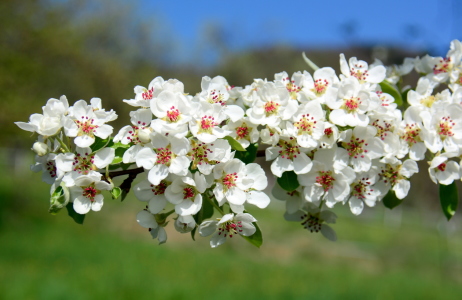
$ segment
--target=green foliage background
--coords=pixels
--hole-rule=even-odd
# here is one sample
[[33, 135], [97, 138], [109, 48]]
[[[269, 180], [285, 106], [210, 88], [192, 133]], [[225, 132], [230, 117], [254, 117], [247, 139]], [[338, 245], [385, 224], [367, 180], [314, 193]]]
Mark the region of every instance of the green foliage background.
[[[439, 298], [458, 299], [462, 293], [462, 253], [461, 220], [457, 214], [448, 224], [440, 211], [436, 190], [427, 177], [425, 164], [421, 164], [421, 176], [413, 180], [412, 195], [405, 204], [390, 212], [381, 205], [373, 210], [368, 209], [359, 217], [353, 217], [346, 207], [340, 208], [338, 224], [334, 225], [340, 240], [333, 244], [320, 236], [307, 233], [297, 224], [285, 222], [282, 217], [284, 204], [276, 202], [266, 211], [253, 210], [266, 239], [260, 250], [237, 238], [216, 249], [209, 249], [207, 238], [197, 237], [194, 243], [189, 236], [168, 230], [168, 244], [160, 246], [136, 223], [135, 215], [144, 206], [131, 195], [122, 204], [106, 195], [104, 209], [98, 213], [89, 213], [83, 226], [75, 224], [64, 211], [56, 216], [47, 215], [49, 186], [41, 182], [40, 175], [28, 171], [34, 156], [28, 151], [35, 138], [14, 126], [13, 121], [26, 121], [30, 114], [39, 113], [48, 98], [58, 98], [65, 93], [72, 104], [79, 99], [102, 98], [104, 108], [117, 110], [120, 119], [113, 124], [115, 131], [129, 121], [128, 112], [133, 109], [121, 101], [132, 97], [135, 84], [147, 86], [154, 77], [177, 78], [185, 83], [186, 91], [194, 94], [200, 90], [200, 77], [222, 75], [233, 85], [243, 86], [252, 82], [252, 78], [271, 78], [276, 73], [284, 70], [290, 73], [306, 69], [300, 53], [307, 50], [310, 58], [320, 66], [338, 66], [338, 50], [299, 49], [283, 46], [236, 53], [226, 53], [226, 43], [218, 37], [210, 43], [223, 55], [218, 65], [203, 67], [199, 58], [196, 65], [170, 65], [169, 50], [176, 45], [165, 27], [154, 17], [149, 20], [137, 20], [134, 8], [118, 1], [78, 1], [2, 0], [0, 5], [0, 100], [3, 106], [0, 112], [0, 163], [0, 299], [153, 299], [233, 299], [239, 297], [250, 299], [431, 299]], [[370, 48], [343, 49], [347, 56], [357, 56], [370, 61]], [[404, 52], [397, 51], [388, 63], [399, 63]]]

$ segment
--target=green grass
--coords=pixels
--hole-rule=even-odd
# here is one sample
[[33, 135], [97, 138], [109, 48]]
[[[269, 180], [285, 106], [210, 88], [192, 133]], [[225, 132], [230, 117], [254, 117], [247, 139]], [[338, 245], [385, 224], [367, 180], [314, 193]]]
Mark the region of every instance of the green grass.
[[147, 231], [136, 224], [135, 215], [144, 205], [131, 197], [123, 203], [107, 198], [102, 211], [89, 213], [83, 226], [73, 223], [64, 211], [55, 216], [47, 215], [48, 185], [39, 182], [39, 175], [26, 173], [19, 176], [4, 176], [0, 181], [2, 205], [0, 229], [0, 299], [249, 299], [458, 299], [462, 293], [462, 238], [455, 234], [449, 239], [437, 229], [438, 219], [425, 221], [417, 212], [403, 211], [405, 218], [399, 226], [389, 226], [384, 221], [385, 209], [380, 206], [359, 217], [352, 217], [346, 208], [340, 208], [338, 222], [334, 226], [340, 239], [334, 244], [317, 235], [308, 233], [297, 224], [283, 221], [281, 211], [276, 207], [265, 211], [253, 210], [260, 223], [264, 236], [264, 244], [259, 250], [240, 238], [234, 238], [216, 249], [210, 249], [208, 238], [197, 237], [194, 243], [187, 234], [182, 235], [169, 229], [167, 244], [159, 246], [150, 236]]

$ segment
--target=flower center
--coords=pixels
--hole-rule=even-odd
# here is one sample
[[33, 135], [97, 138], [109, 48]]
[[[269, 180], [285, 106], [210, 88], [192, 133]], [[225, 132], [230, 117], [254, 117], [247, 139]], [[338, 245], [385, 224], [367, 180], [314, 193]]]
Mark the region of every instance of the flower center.
[[[192, 187], [190, 186], [183, 189], [183, 199], [189, 199], [192, 201], [194, 201], [194, 196], [195, 198], [196, 190]], [[189, 198], [193, 198], [191, 199]]]
[[420, 100], [420, 103], [424, 106], [428, 107], [428, 108], [432, 107], [433, 104], [436, 100], [435, 96], [431, 95], [432, 96], [429, 96]]
[[[209, 160], [208, 157], [209, 153], [210, 154], [214, 152], [210, 149], [209, 149], [207, 144], [203, 143], [195, 144], [193, 141], [193, 147], [191, 152], [192, 164], [192, 169], [197, 169], [197, 165], [201, 165], [202, 163], [211, 164], [215, 164], [218, 162], [214, 160]], [[212, 147], [215, 144], [211, 144]]]
[[148, 90], [146, 88], [146, 90], [142, 95], [143, 100], [151, 100], [153, 97], [154, 87], [152, 87], [152, 88]]
[[198, 133], [205, 133], [212, 134], [212, 133], [214, 126], [219, 125], [217, 124], [212, 116], [203, 116], [201, 120], [199, 122], [198, 120], [199, 128]]
[[224, 106], [225, 104], [224, 98], [225, 98], [223, 94], [216, 90], [211, 90], [209, 95], [208, 102], [214, 104], [214, 103], [218, 103]]
[[388, 182], [393, 185], [399, 180], [403, 179], [403, 176], [399, 174], [399, 171], [401, 167], [401, 165], [398, 165], [396, 168], [388, 164], [387, 164], [385, 168], [381, 170], [381, 174], [380, 174], [384, 180], [385, 183], [389, 183]]
[[[369, 180], [369, 178], [362, 178], [361, 180], [352, 186], [352, 195], [358, 198], [359, 199], [364, 199], [366, 198], [365, 194], [368, 193], [366, 194], [370, 195], [370, 193], [367, 189], [367, 187], [371, 184]], [[372, 191], [374, 190], [369, 190]]]
[[225, 238], [228, 234], [231, 239], [235, 234], [240, 233], [243, 231], [242, 228], [242, 222], [240, 221], [237, 222], [237, 224], [231, 221], [229, 221], [222, 224], [221, 225], [219, 229], [218, 227], [218, 233], [220, 236], [223, 232]]
[[78, 127], [78, 134], [79, 136], [84, 135], [94, 136], [93, 135], [94, 130], [98, 128], [99, 126], [93, 124], [94, 120], [87, 117], [82, 116], [81, 119], [82, 120], [76, 120], [75, 122]]
[[361, 103], [359, 98], [357, 97], [352, 97], [348, 99], [344, 99], [344, 103], [341, 107], [349, 113], [355, 112], [358, 108], [360, 103]]
[[162, 195], [164, 194], [167, 187], [169, 183], [165, 180], [162, 180], [159, 184], [155, 186], [151, 184], [152, 185], [150, 185], [152, 189], [151, 189], [155, 196], [156, 195]]
[[324, 136], [325, 135], [329, 138], [332, 136], [333, 132], [332, 128], [328, 127], [330, 128], [325, 128], [324, 132]]
[[377, 130], [376, 136], [380, 137], [382, 141], [383, 141], [388, 134], [388, 132], [392, 131], [392, 124], [385, 121], [381, 121], [377, 119], [370, 125], [374, 126]]
[[166, 121], [168, 121], [172, 123], [177, 122], [178, 122], [181, 116], [181, 115], [180, 111], [173, 106], [167, 111], [166, 115], [167, 114], [165, 118], [166, 118]]
[[411, 144], [415, 144], [422, 141], [420, 137], [420, 135], [421, 129], [416, 126], [418, 124], [414, 123], [411, 123], [413, 124], [406, 124], [402, 137], [407, 143]]
[[321, 96], [322, 95], [326, 92], [329, 82], [325, 79], [316, 79], [314, 82], [314, 91], [317, 96]]
[[56, 177], [56, 173], [57, 169], [55, 163], [52, 161], [48, 161], [45, 166], [47, 171], [48, 171], [50, 175], [52, 178]]
[[440, 171], [444, 172], [446, 168], [446, 163], [441, 163], [443, 164], [438, 165], [437, 169]]
[[277, 114], [280, 104], [273, 101], [268, 101], [270, 102], [265, 103], [264, 108], [266, 116], [269, 117], [269, 116]]
[[315, 124], [318, 122], [314, 120], [314, 117], [310, 117], [310, 114], [305, 114], [307, 115], [302, 115], [302, 116], [299, 121], [294, 123], [294, 126], [298, 128], [298, 135], [301, 135], [305, 133], [311, 135], [314, 128], [316, 128]]
[[159, 164], [169, 165], [171, 161], [173, 154], [169, 148], [170, 147], [166, 147], [164, 148], [160, 148], [156, 149], [157, 159], [156, 163]]
[[358, 138], [352, 137], [349, 143], [344, 143], [345, 150], [346, 149], [347, 150], [350, 157], [354, 157], [355, 159], [359, 156], [364, 159], [364, 155], [361, 153], [366, 153], [369, 151], [365, 149], [363, 149], [363, 145], [368, 146], [364, 139], [360, 139]]
[[283, 148], [279, 152], [281, 158], [284, 158], [292, 160], [297, 157], [298, 154], [300, 154], [299, 146], [297, 145], [296, 140], [292, 137], [290, 137], [290, 141], [280, 140], [279, 143], [279, 147]]
[[236, 128], [236, 131], [237, 139], [244, 139], [248, 137], [249, 135], [250, 134], [249, 129], [245, 123], [241, 123], [243, 124], [241, 126]]
[[86, 175], [94, 168], [94, 156], [87, 156], [90, 154], [86, 153], [85, 152], [85, 156], [82, 156], [82, 155], [78, 153], [74, 158], [74, 160], [73, 164], [74, 168], [73, 170], [78, 172], [79, 173]]
[[[292, 99], [296, 100], [297, 98], [298, 93], [300, 92], [302, 88], [296, 85], [293, 80], [291, 81], [289, 81], [286, 85], [286, 87]], [[285, 78], [288, 80], [289, 80], [289, 78]]]
[[306, 229], [313, 233], [314, 232], [319, 232], [321, 229], [323, 220], [321, 220], [317, 215], [319, 214], [314, 215], [310, 213], [309, 213], [302, 216], [301, 215], [302, 221], [301, 225]]
[[92, 202], [93, 202], [96, 200], [94, 199], [97, 193], [97, 191], [94, 187], [90, 186], [85, 188], [84, 187], [82, 195], [87, 198]]
[[356, 64], [355, 66], [351, 68], [350, 73], [351, 76], [357, 78], [360, 83], [362, 83], [367, 80], [368, 75], [369, 77], [368, 70], [362, 71], [363, 70], [359, 70], [363, 68], [363, 66], [361, 65]]
[[438, 133], [440, 135], [441, 139], [444, 139], [448, 137], [452, 137], [454, 134], [452, 131], [453, 126], [455, 126], [455, 122], [448, 116], [446, 117], [442, 117], [439, 124]]
[[233, 173], [231, 173], [224, 176], [222, 180], [223, 185], [228, 189], [229, 189], [232, 187], [236, 186], [236, 183], [235, 183], [238, 177], [237, 173], [235, 172]]
[[[127, 132], [131, 136], [127, 136], [127, 139], [132, 143], [136, 144], [143, 143], [140, 139], [139, 136], [139, 131], [141, 130], [145, 130], [148, 128], [144, 126], [147, 124], [144, 122], [138, 121], [138, 124], [142, 126], [136, 126], [134, 125], [132, 126], [133, 130]], [[149, 128], [148, 129], [149, 131]]]
[[434, 65], [433, 69], [433, 73], [435, 74], [446, 73], [452, 68], [451, 58], [442, 58], [438, 63]]
[[319, 171], [319, 176], [316, 177], [316, 183], [321, 186], [324, 190], [326, 192], [333, 187], [333, 186], [335, 179], [336, 178], [332, 177], [332, 171]]

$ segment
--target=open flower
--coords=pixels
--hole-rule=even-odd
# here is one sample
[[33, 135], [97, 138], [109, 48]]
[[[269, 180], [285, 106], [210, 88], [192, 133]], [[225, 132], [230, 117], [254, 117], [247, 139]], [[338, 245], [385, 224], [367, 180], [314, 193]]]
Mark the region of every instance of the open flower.
[[232, 214], [227, 214], [220, 218], [215, 221], [204, 221], [199, 227], [199, 232], [201, 236], [206, 236], [213, 235], [210, 241], [211, 248], [214, 248], [224, 243], [227, 237], [231, 238], [238, 234], [244, 236], [249, 236], [253, 235], [256, 231], [256, 227], [251, 223], [257, 221], [253, 216], [247, 213], [239, 213], [235, 215], [231, 213]]

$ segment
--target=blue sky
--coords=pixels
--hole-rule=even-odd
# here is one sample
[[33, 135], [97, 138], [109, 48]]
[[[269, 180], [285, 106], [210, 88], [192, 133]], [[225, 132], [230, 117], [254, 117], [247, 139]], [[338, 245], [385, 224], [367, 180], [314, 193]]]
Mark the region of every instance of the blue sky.
[[462, 13], [462, 1], [452, 0], [401, 1], [397, 0], [367, 1], [352, 0], [342, 1], [243, 1], [239, 0], [231, 1], [188, 1], [184, 0], [170, 1], [156, 1], [140, 0], [140, 13], [143, 18], [155, 18], [160, 27], [170, 33], [177, 46], [176, 55], [183, 60], [193, 59], [191, 49], [204, 43], [205, 28], [220, 28], [225, 34], [228, 47], [232, 50], [263, 47], [268, 45], [283, 44], [305, 49], [324, 47], [345, 47], [351, 44], [384, 45], [399, 45], [403, 47], [417, 49], [427, 49], [435, 55], [445, 55], [451, 40], [462, 36], [462, 19], [456, 17]]

